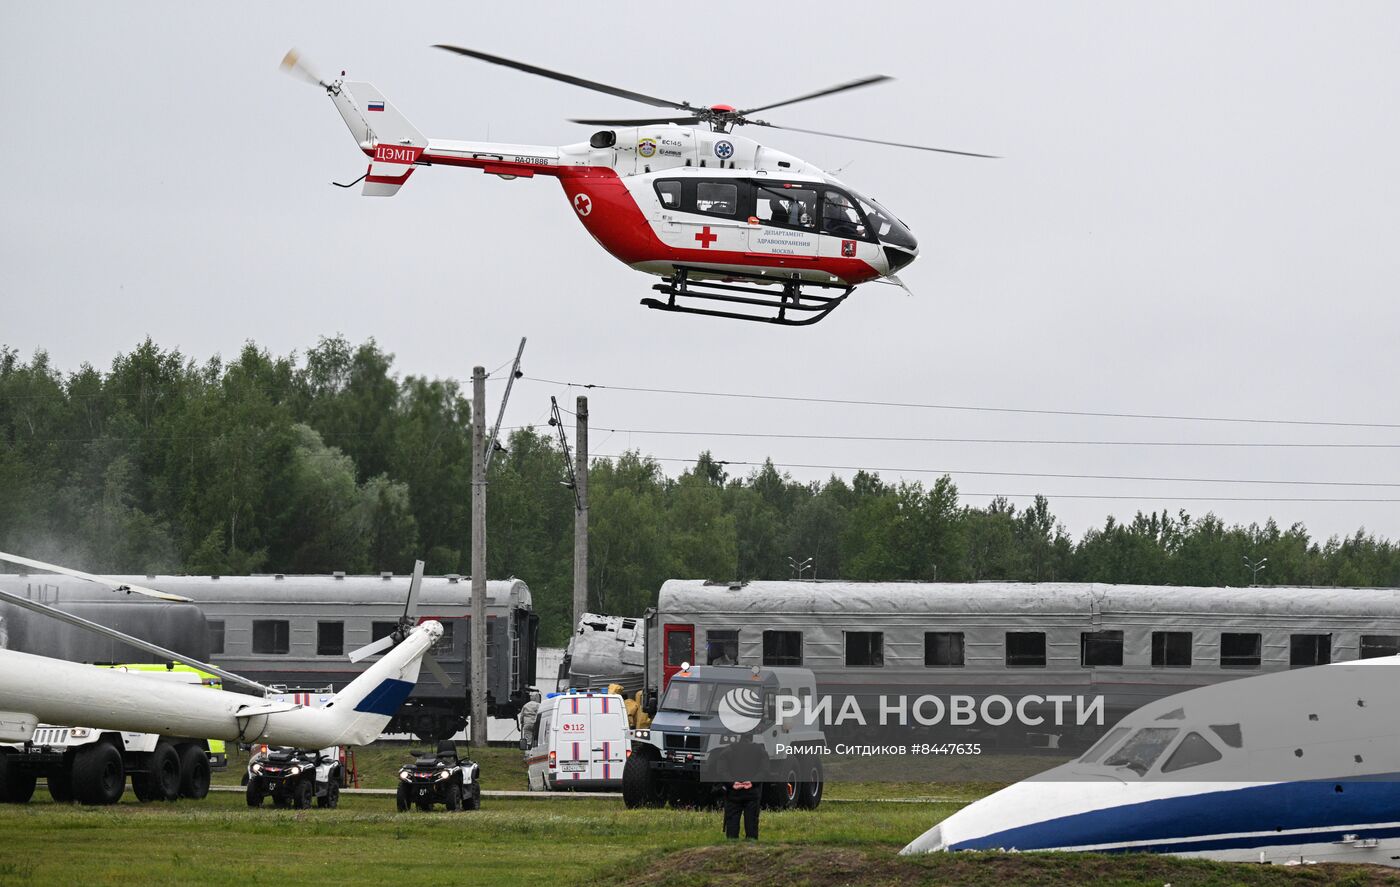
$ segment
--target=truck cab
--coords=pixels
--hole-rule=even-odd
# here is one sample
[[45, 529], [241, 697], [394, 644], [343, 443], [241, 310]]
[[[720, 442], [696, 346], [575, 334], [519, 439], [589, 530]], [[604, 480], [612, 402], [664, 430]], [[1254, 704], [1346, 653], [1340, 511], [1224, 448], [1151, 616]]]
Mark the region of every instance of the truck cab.
[[824, 785], [820, 753], [789, 754], [791, 746], [814, 750], [825, 746], [825, 737], [818, 727], [807, 725], [801, 717], [785, 718], [778, 715], [777, 698], [783, 696], [810, 699], [815, 696], [815, 678], [809, 669], [715, 665], [698, 666], [683, 661], [670, 675], [649, 729], [632, 730], [632, 754], [627, 763], [623, 781], [624, 799], [628, 807], [659, 806], [669, 801], [707, 804], [719, 798], [726, 769], [719, 761], [746, 743], [760, 747], [747, 757], [761, 759], [764, 805], [779, 809], [797, 807], [812, 809], [819, 805]]

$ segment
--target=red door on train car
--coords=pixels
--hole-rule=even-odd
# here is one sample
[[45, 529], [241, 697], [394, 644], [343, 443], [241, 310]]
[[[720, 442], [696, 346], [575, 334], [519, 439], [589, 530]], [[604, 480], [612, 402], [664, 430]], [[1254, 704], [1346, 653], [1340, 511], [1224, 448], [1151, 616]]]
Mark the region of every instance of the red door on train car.
[[663, 665], [663, 692], [669, 685], [670, 678], [681, 670], [682, 664], [694, 662], [694, 626], [690, 624], [669, 624], [664, 624]]

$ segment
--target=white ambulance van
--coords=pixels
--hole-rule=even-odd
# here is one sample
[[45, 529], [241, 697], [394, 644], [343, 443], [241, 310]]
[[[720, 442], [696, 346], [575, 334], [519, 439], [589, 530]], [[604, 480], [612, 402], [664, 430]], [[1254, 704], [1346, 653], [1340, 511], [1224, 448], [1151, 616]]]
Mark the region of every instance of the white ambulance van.
[[542, 700], [534, 744], [525, 753], [530, 791], [592, 790], [620, 790], [624, 766], [630, 753], [629, 731], [623, 699], [620, 695], [594, 690], [571, 690], [549, 694]]

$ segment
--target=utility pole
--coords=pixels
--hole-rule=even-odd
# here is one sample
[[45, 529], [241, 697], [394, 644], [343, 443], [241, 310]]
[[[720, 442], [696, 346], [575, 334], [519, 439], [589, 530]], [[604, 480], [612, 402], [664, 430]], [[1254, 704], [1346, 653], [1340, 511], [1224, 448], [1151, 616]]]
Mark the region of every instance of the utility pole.
[[478, 366], [473, 368], [472, 435], [471, 561], [471, 614], [470, 699], [470, 745], [484, 749], [487, 744], [487, 677], [486, 554], [485, 520], [486, 516], [486, 466], [488, 455], [488, 444], [485, 431], [485, 367]]
[[580, 395], [576, 401], [576, 454], [577, 460], [575, 472], [576, 512], [574, 546], [573, 625], [577, 626], [587, 609], [588, 603], [587, 585], [588, 563], [588, 397]]

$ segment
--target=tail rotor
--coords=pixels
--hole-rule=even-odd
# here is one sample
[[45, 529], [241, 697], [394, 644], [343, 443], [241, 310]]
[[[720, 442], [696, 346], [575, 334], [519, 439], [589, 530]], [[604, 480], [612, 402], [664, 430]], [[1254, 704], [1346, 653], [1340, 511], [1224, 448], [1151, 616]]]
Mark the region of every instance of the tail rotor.
[[[351, 652], [347, 658], [356, 663], [389, 650], [401, 643], [417, 626], [417, 607], [425, 566], [423, 560], [417, 560], [415, 564], [403, 612], [394, 631], [383, 637]], [[422, 660], [423, 664], [444, 687], [451, 688], [454, 684], [448, 674], [430, 654], [425, 654]]]

